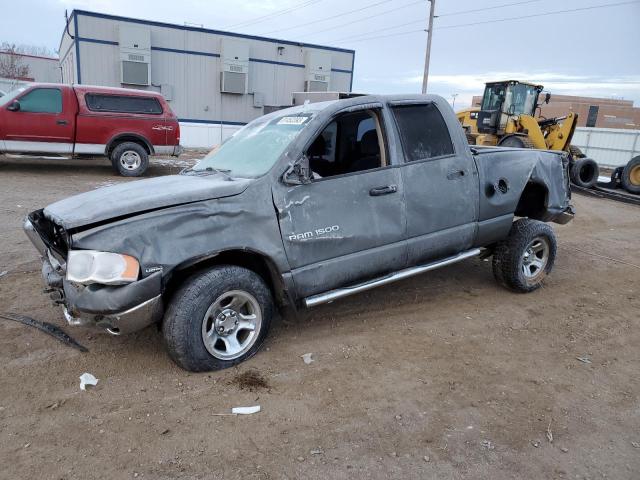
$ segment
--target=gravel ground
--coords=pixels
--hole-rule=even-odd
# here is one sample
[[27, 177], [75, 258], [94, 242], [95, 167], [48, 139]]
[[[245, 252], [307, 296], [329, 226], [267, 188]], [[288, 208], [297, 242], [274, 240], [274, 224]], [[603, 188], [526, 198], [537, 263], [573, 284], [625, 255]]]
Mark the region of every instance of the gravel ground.
[[[525, 296], [506, 292], [493, 281], [489, 262], [472, 260], [301, 313], [298, 318], [278, 319], [263, 349], [256, 357], [234, 369], [208, 374], [190, 374], [177, 368], [165, 354], [161, 335], [154, 327], [123, 338], [66, 328], [61, 313], [42, 293], [37, 255], [20, 229], [25, 213], [75, 193], [129, 180], [114, 176], [106, 160], [0, 159], [0, 312], [13, 311], [58, 324], [91, 350], [82, 354], [31, 328], [0, 320], [0, 478], [84, 479], [89, 478], [210, 479], [501, 478], [640, 479], [640, 330], [640, 259], [640, 208], [576, 195], [577, 219], [567, 226], [555, 226], [560, 246], [556, 267], [543, 289]], [[175, 173], [192, 161], [193, 155], [178, 159], [153, 159], [149, 176]], [[234, 407], [260, 404], [262, 412], [246, 416], [216, 416]], [[100, 379], [97, 388], [80, 392], [78, 376], [88, 371]], [[304, 353], [313, 353], [313, 363], [302, 362]]]

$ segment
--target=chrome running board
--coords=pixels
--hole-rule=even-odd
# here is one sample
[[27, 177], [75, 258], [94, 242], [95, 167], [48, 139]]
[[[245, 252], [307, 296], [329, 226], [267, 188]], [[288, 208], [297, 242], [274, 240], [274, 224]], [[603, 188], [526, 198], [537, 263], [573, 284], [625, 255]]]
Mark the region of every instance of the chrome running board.
[[448, 265], [479, 255], [482, 249], [476, 248], [442, 260], [424, 265], [405, 269], [373, 280], [347, 287], [336, 289], [328, 292], [307, 297], [304, 301], [305, 306], [309, 308], [326, 303], [380, 286], [388, 284]]

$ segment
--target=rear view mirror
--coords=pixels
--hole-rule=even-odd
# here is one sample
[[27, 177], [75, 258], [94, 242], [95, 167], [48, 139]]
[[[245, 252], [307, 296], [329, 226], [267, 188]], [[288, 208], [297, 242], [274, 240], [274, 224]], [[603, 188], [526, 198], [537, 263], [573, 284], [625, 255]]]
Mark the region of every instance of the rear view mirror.
[[15, 100], [12, 103], [11, 102], [7, 108], [7, 110], [12, 111], [19, 111], [20, 109], [20, 105], [19, 101]]

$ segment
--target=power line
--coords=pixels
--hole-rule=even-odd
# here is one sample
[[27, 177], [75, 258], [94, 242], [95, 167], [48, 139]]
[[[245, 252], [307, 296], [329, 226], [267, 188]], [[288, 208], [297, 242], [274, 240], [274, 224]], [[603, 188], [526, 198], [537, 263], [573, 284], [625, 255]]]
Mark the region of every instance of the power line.
[[[441, 16], [448, 16], [488, 10], [505, 7], [537, 2], [542, 0], [527, 0], [518, 2], [499, 5], [482, 9], [478, 9], [448, 13], [441, 15], [435, 15], [434, 18], [438, 18]], [[337, 28], [388, 13], [399, 9], [420, 3], [424, 3], [424, 0], [420, 0], [420, 1], [412, 3], [368, 17], [343, 24], [313, 33], [314, 34]], [[391, 30], [405, 26], [425, 23], [423, 20], [418, 20], [376, 30], [377, 32]], [[342, 41], [360, 37], [366, 35], [370, 35], [370, 33], [362, 34], [356, 34], [341, 38], [335, 41]]]
[[465, 14], [469, 13], [484, 12], [484, 11], [513, 6], [531, 3], [536, 3], [542, 0], [526, 0], [518, 2], [499, 5], [463, 11], [454, 12], [446, 13], [439, 15], [435, 15], [434, 18], [438, 18], [446, 16], [451, 16]]
[[[640, 3], [640, 0], [634, 0], [610, 4], [605, 4], [586, 7], [533, 14], [525, 16], [512, 17], [462, 24], [434, 27], [434, 30], [458, 28], [463, 27], [509, 21], [523, 19], [574, 12], [626, 5]], [[387, 38], [421, 32], [426, 32], [423, 28], [422, 30], [415, 30], [380, 36], [372, 36], [364, 38], [357, 38], [353, 40], [347, 40], [353, 43], [381, 38]], [[394, 27], [389, 27], [384, 30], [386, 30], [417, 23], [419, 22], [410, 22], [410, 23], [398, 25]], [[354, 38], [358, 36], [347, 37], [350, 38]], [[336, 41], [340, 41], [345, 39], [334, 40]], [[367, 34], [361, 34], [360, 36], [365, 35], [369, 35]], [[420, 21], [422, 24], [424, 21]]]
[[345, 12], [331, 16], [305, 23], [296, 25], [292, 27], [286, 28], [282, 28], [275, 30], [261, 33], [260, 35], [267, 35], [295, 29], [325, 21], [351, 14], [375, 7], [382, 4], [388, 3], [392, 0], [383, 0], [367, 6]]
[[281, 10], [255, 18], [251, 20], [240, 22], [223, 28], [227, 29], [239, 27], [243, 27], [251, 25], [265, 21], [269, 19], [307, 7], [323, 1], [324, 0], [307, 0], [303, 2]]
[[[402, 27], [407, 26], [418, 24], [424, 24], [426, 20], [418, 20], [411, 22], [405, 23], [381, 29], [377, 29], [376, 32], [386, 31]], [[345, 37], [340, 38], [334, 41], [338, 42], [342, 41], [346, 41], [364, 36], [370, 35], [371, 32], [365, 33], [356, 34]], [[424, 29], [421, 31], [425, 31]]]
[[638, 0], [630, 1], [609, 4], [605, 4], [571, 9], [555, 11], [516, 17], [512, 17], [492, 20], [461, 24], [436, 27], [438, 29], [445, 29], [458, 28], [468, 26], [472, 26], [484, 24], [501, 22], [545, 16], [567, 13], [611, 7], [640, 3]]
[[384, 15], [415, 5], [424, 3], [424, 0], [420, 0], [395, 8], [383, 11], [383, 12], [351, 21], [321, 30], [309, 33], [309, 35], [317, 35], [317, 34], [336, 29], [364, 21]]

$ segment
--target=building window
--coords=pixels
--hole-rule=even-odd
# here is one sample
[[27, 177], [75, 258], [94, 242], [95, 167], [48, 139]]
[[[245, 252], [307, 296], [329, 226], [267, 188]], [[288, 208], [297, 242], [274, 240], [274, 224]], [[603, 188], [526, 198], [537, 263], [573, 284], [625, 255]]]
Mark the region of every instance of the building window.
[[27, 93], [19, 99], [20, 105], [20, 111], [32, 113], [48, 113], [57, 114], [62, 112], [62, 94], [60, 90], [55, 88], [36, 88]]
[[85, 94], [85, 99], [88, 109], [92, 111], [104, 112], [121, 113], [151, 114], [156, 115], [162, 114], [162, 107], [156, 98], [146, 97], [124, 96], [97, 94]]
[[599, 106], [595, 105], [591, 105], [589, 108], [588, 114], [586, 122], [586, 127], [594, 127], [596, 126], [599, 108]]
[[421, 105], [397, 106], [393, 110], [401, 136], [407, 161], [415, 161], [455, 154], [448, 129], [442, 116], [434, 104], [423, 104]]

